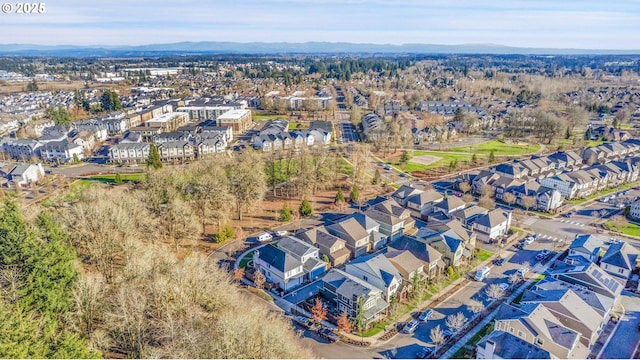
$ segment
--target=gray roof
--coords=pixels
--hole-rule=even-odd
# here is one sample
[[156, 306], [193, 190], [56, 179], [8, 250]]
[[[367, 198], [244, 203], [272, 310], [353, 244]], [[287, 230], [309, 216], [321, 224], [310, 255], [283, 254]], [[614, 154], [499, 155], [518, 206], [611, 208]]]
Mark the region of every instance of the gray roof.
[[388, 245], [389, 251], [398, 250], [408, 250], [417, 258], [429, 264], [433, 264], [442, 258], [442, 254], [428, 244], [425, 240], [405, 235], [394, 241]]
[[405, 185], [401, 185], [391, 196], [391, 197], [401, 199], [405, 199], [409, 197], [410, 195], [422, 193], [424, 191]]
[[420, 206], [431, 202], [435, 202], [440, 201], [444, 198], [442, 194], [433, 189], [428, 189], [423, 192], [417, 193], [412, 194], [407, 197], [406, 198], [407, 203], [414, 203], [420, 205]]
[[418, 270], [422, 267], [424, 267], [424, 263], [418, 258], [409, 251], [407, 250], [394, 250], [386, 253], [385, 256], [399, 271], [408, 274], [414, 272]]
[[33, 165], [27, 164], [18, 164], [11, 170], [9, 174], [13, 176], [22, 176], [29, 168], [29, 167]]
[[447, 198], [435, 205], [437, 207], [447, 212], [448, 213], [452, 211], [452, 210], [460, 207], [465, 206], [465, 202], [457, 197], [453, 196], [448, 196]]
[[317, 251], [317, 249], [309, 244], [301, 240], [291, 236], [287, 236], [279, 240], [277, 243], [277, 247], [285, 251], [298, 259], [302, 258], [304, 256]]
[[494, 209], [488, 213], [480, 216], [474, 220], [474, 223], [491, 228], [498, 226], [498, 225], [507, 221], [507, 217], [504, 215], [504, 211], [499, 209]]
[[602, 256], [601, 262], [615, 266], [632, 271], [635, 269], [636, 261], [638, 257], [638, 251], [634, 248], [625, 242], [610, 245], [603, 257]]
[[369, 274], [373, 277], [376, 277], [383, 281], [386, 287], [390, 285], [394, 279], [394, 278], [401, 282], [402, 276], [392, 263], [382, 254], [374, 254], [372, 255], [364, 256], [351, 261], [347, 265], [345, 269], [347, 272], [350, 267], [358, 268], [363, 272]]
[[488, 340], [495, 346], [493, 354], [502, 359], [550, 359], [551, 357], [549, 352], [519, 338], [509, 333], [498, 330], [495, 330], [481, 339], [477, 346], [486, 348]]
[[571, 250], [578, 251], [597, 256], [603, 243], [602, 239], [592, 234], [583, 234], [581, 235], [577, 235], [574, 240], [570, 245], [569, 249]]
[[260, 259], [280, 271], [284, 273], [299, 267], [303, 264], [297, 259], [283, 250], [271, 244], [268, 244], [258, 250]]

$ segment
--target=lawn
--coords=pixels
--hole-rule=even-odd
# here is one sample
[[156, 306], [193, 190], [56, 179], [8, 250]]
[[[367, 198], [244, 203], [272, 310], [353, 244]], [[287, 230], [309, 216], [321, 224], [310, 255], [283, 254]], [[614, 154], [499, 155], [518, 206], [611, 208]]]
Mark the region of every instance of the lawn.
[[622, 228], [616, 228], [613, 221], [609, 221], [605, 222], [605, 224], [608, 228], [614, 231], [616, 231], [627, 235], [640, 237], [640, 226], [630, 223], [626, 226]]
[[79, 197], [82, 192], [95, 184], [90, 180], [80, 179], [75, 181], [71, 184], [69, 189], [63, 197], [63, 201], [76, 201]]
[[[133, 174], [120, 174], [121, 178], [123, 182], [142, 182], [145, 178], [145, 173], [135, 173]], [[103, 175], [99, 175], [91, 176], [89, 179], [98, 181], [106, 183], [114, 183], [116, 175], [114, 174], [105, 174]]]
[[255, 114], [256, 113], [252, 114], [252, 120], [255, 121], [262, 121], [271, 120], [282, 119], [287, 120], [289, 119], [288, 115], [275, 115]]
[[385, 327], [389, 325], [389, 323], [385, 321], [383, 321], [378, 323], [373, 327], [361, 334], [356, 332], [355, 334], [359, 336], [365, 337], [369, 337], [373, 336], [377, 334], [381, 331], [384, 330]]
[[494, 328], [493, 324], [487, 324], [470, 339], [466, 344], [466, 345], [461, 348], [455, 353], [452, 356], [453, 359], [463, 359], [470, 358], [467, 348], [469, 346], [474, 346], [485, 336], [492, 332]]
[[478, 252], [477, 258], [481, 261], [485, 261], [490, 258], [493, 254], [492, 252], [482, 249]]
[[539, 144], [508, 144], [498, 140], [491, 140], [474, 145], [455, 147], [450, 149], [450, 151], [483, 154], [488, 155], [493, 151], [495, 156], [508, 156], [529, 154], [537, 151], [541, 148]]
[[591, 200], [620, 191], [626, 190], [639, 185], [640, 181], [637, 181], [632, 183], [627, 183], [620, 185], [617, 187], [601, 191], [591, 195], [583, 199], [579, 199], [567, 200], [566, 203], [574, 205], [579, 205]]
[[[424, 155], [429, 155], [434, 156], [442, 158], [441, 159], [431, 164], [427, 165], [417, 163], [410, 161], [403, 167], [403, 171], [408, 172], [430, 169], [449, 166], [452, 160], [457, 160], [459, 163], [465, 161], [471, 161], [473, 155], [468, 153], [450, 152], [417, 151], [413, 151], [413, 157]], [[399, 163], [395, 163], [394, 165], [399, 165]], [[483, 155], [478, 155], [479, 158]]]
[[246, 268], [247, 265], [249, 261], [251, 261], [253, 258], [254, 251], [252, 251], [248, 253], [243, 257], [239, 263], [238, 267], [241, 268]]

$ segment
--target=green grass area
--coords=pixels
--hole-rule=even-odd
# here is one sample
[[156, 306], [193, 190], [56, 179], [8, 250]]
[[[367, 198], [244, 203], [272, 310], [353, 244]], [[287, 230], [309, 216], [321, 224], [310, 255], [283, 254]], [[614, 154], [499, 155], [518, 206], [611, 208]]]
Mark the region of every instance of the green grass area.
[[[121, 178], [123, 182], [140, 182], [145, 180], [146, 174], [144, 173], [136, 173], [132, 174], [120, 174]], [[116, 174], [106, 174], [102, 175], [98, 175], [92, 176], [89, 179], [98, 181], [106, 183], [115, 183]]]
[[590, 140], [588, 141], [587, 142], [587, 146], [591, 147], [596, 146], [598, 146], [604, 143], [604, 141], [602, 140]]
[[477, 258], [481, 261], [485, 261], [489, 259], [493, 254], [494, 253], [489, 251], [482, 249], [478, 252]]
[[623, 234], [627, 235], [640, 237], [640, 226], [635, 224], [630, 223], [626, 226], [622, 228], [616, 228], [613, 221], [607, 221], [606, 223], [605, 221], [605, 226], [609, 228], [610, 230], [622, 233]]
[[249, 261], [251, 261], [253, 258], [254, 251], [250, 251], [252, 252], [247, 253], [241, 260], [238, 266], [240, 267], [238, 268], [246, 268], [247, 265]]
[[632, 183], [626, 183], [618, 186], [614, 188], [607, 189], [589, 196], [583, 199], [579, 199], [567, 200], [566, 203], [575, 205], [579, 205], [584, 203], [590, 200], [596, 199], [604, 196], [631, 188], [640, 185], [640, 180]]
[[390, 324], [386, 321], [381, 321], [371, 328], [370, 328], [362, 333], [357, 332], [355, 333], [357, 336], [366, 337], [370, 337], [375, 335], [384, 330], [385, 327], [389, 325]]
[[292, 122], [288, 124], [288, 129], [289, 131], [298, 130], [307, 130], [309, 129], [309, 125], [308, 123], [302, 124], [304, 123], [298, 123]]
[[541, 148], [539, 144], [508, 144], [498, 140], [490, 140], [488, 141], [473, 145], [456, 147], [449, 149], [454, 152], [461, 152], [483, 154], [488, 155], [493, 151], [495, 156], [508, 156], [529, 154], [537, 151]]
[[286, 115], [276, 115], [268, 114], [270, 115], [264, 114], [258, 114], [252, 113], [252, 120], [255, 121], [261, 121], [272, 120], [281, 119], [288, 120], [290, 116]]
[[348, 176], [352, 176], [353, 174], [353, 167], [351, 163], [346, 159], [341, 157], [340, 172]]
[[[449, 166], [452, 160], [457, 160], [459, 164], [464, 161], [471, 161], [473, 155], [468, 153], [450, 152], [417, 151], [414, 150], [413, 157], [424, 155], [428, 155], [435, 156], [441, 158], [441, 159], [433, 163], [428, 165], [420, 164], [410, 161], [405, 164], [407, 165], [400, 166], [405, 172], [410, 172], [430, 169]], [[479, 158], [485, 155], [479, 154], [476, 156]], [[393, 164], [399, 166], [398, 162]]]
[[71, 184], [69, 189], [67, 193], [62, 197], [63, 201], [77, 201], [82, 192], [95, 184], [91, 180], [81, 179], [75, 181]]

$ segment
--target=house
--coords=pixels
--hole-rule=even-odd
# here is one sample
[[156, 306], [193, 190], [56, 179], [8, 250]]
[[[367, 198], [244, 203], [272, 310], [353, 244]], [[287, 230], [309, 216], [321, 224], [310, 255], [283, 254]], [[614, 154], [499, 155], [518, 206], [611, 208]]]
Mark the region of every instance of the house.
[[381, 117], [374, 113], [369, 113], [362, 116], [361, 121], [363, 129], [363, 133], [368, 141], [377, 141], [381, 134], [384, 128], [384, 121]]
[[430, 233], [450, 230], [454, 232], [464, 243], [467, 252], [471, 253], [471, 254], [475, 253], [476, 245], [477, 233], [470, 230], [466, 227], [459, 221], [453, 218], [452, 220], [431, 226], [428, 228], [425, 227], [421, 229], [422, 233], [419, 230], [418, 236], [426, 237]]
[[349, 274], [365, 281], [382, 291], [382, 296], [385, 301], [390, 302], [392, 297], [397, 295], [402, 286], [402, 275], [383, 254], [374, 254], [361, 257], [353, 260], [345, 264], [344, 271]]
[[498, 310], [495, 319], [495, 331], [502, 331], [513, 335], [523, 341], [534, 345], [550, 353], [552, 358], [573, 359], [586, 359], [591, 350], [580, 341], [580, 334], [576, 331], [564, 326], [560, 320], [546, 307], [542, 304], [523, 304], [519, 308], [503, 303]]
[[591, 263], [597, 261], [600, 253], [601, 248], [603, 244], [603, 240], [596, 236], [592, 234], [580, 234], [582, 235], [577, 235], [570, 245], [569, 248], [568, 258], [574, 258], [581, 257], [587, 262]]
[[454, 212], [462, 209], [466, 206], [465, 202], [459, 198], [454, 196], [449, 196], [445, 199], [435, 204], [432, 209], [433, 212], [441, 212], [448, 216]]
[[421, 280], [427, 278], [427, 276], [424, 271], [425, 263], [407, 250], [396, 250], [385, 253], [384, 255], [400, 273], [404, 284], [411, 284], [416, 278]]
[[147, 161], [149, 155], [150, 147], [150, 143], [120, 143], [112, 146], [109, 150], [109, 161], [113, 163], [143, 163]]
[[380, 225], [379, 232], [385, 235], [388, 240], [393, 240], [401, 236], [406, 231], [408, 231], [414, 228], [415, 222], [411, 217], [410, 211], [402, 207], [393, 199], [387, 199], [371, 206], [365, 211], [365, 215], [376, 221]]
[[221, 135], [217, 135], [209, 138], [203, 138], [195, 142], [195, 148], [197, 151], [197, 158], [203, 158], [208, 155], [222, 153], [224, 152], [227, 144], [223, 137]]
[[449, 266], [455, 267], [461, 265], [464, 260], [468, 258], [473, 254], [465, 248], [465, 243], [455, 231], [448, 229], [450, 230], [441, 231], [427, 235], [424, 239], [426, 242], [441, 253], [443, 261]]
[[623, 241], [619, 243], [610, 245], [600, 261], [600, 267], [605, 271], [612, 275], [622, 279], [625, 283], [629, 278], [633, 270], [635, 270], [638, 257], [638, 251], [632, 246]]
[[568, 268], [551, 271], [550, 276], [556, 279], [582, 287], [601, 295], [608, 297], [614, 301], [614, 303], [618, 301], [624, 286], [615, 278], [607, 273], [595, 263], [591, 263], [587, 265], [580, 265]]
[[380, 231], [381, 227], [379, 223], [370, 217], [363, 213], [359, 212], [357, 212], [347, 215], [340, 219], [340, 221], [345, 220], [352, 218], [356, 220], [365, 230], [369, 235], [369, 251], [378, 250], [384, 246], [387, 242], [387, 236]]
[[254, 267], [257, 271], [261, 271], [265, 276], [268, 281], [273, 283], [286, 292], [295, 288], [303, 284], [304, 277], [303, 264], [297, 259], [282, 249], [271, 244], [269, 244], [255, 251], [253, 257]]
[[432, 279], [441, 273], [445, 265], [442, 259], [442, 253], [431, 246], [423, 239], [417, 238], [406, 235], [392, 242], [388, 246], [388, 253], [391, 253], [399, 251], [409, 251], [414, 257], [419, 259], [424, 264], [423, 271], [427, 278]]
[[268, 280], [273, 283], [286, 292], [294, 288], [319, 277], [326, 271], [326, 264], [318, 256], [320, 250], [303, 241], [290, 236], [281, 239], [277, 242], [277, 246], [270, 244], [260, 248], [254, 252], [254, 267], [263, 273]]
[[19, 164], [14, 167], [7, 175], [8, 180], [13, 182], [19, 186], [23, 187], [29, 185], [29, 184], [38, 182], [40, 178], [45, 175], [44, 169], [40, 163], [36, 164]]
[[583, 164], [583, 159], [573, 151], [560, 151], [547, 156], [548, 160], [554, 164], [556, 169], [572, 169], [580, 168]]
[[477, 238], [487, 243], [489, 243], [498, 239], [507, 233], [510, 227], [512, 216], [511, 212], [500, 209], [494, 209], [486, 214], [478, 216], [472, 223], [472, 228], [477, 234]]
[[360, 307], [364, 312], [362, 315], [365, 326], [368, 326], [381, 319], [384, 318], [389, 305], [383, 298], [382, 291], [369, 283], [359, 278], [336, 268], [334, 268], [328, 271], [326, 275], [322, 277], [322, 293], [334, 302], [339, 313], [346, 313], [350, 318], [355, 319], [358, 315]]
[[462, 209], [452, 212], [451, 215], [452, 218], [467, 226], [470, 226], [472, 222], [480, 216], [488, 214], [489, 210], [485, 208], [475, 205], [471, 205]]
[[157, 146], [162, 161], [182, 161], [191, 160], [195, 158], [194, 146], [190, 142], [182, 141], [169, 141], [161, 143]]
[[[433, 189], [430, 189], [417, 193], [410, 194], [405, 201], [405, 206], [410, 209], [418, 212], [422, 214], [424, 210], [433, 205], [444, 200], [444, 196], [440, 193]], [[402, 205], [397, 198], [394, 198], [398, 203]]]
[[313, 228], [296, 234], [296, 237], [309, 243], [315, 246], [319, 249], [321, 256], [327, 256], [331, 265], [333, 267], [343, 264], [349, 260], [350, 252], [346, 246], [346, 241], [330, 234], [322, 226], [317, 228]]
[[523, 341], [514, 335], [500, 330], [495, 330], [482, 338], [476, 346], [476, 359], [551, 359], [551, 355], [548, 351], [543, 349], [528, 342]]
[[346, 241], [346, 247], [351, 253], [352, 258], [356, 258], [365, 254], [370, 250], [370, 235], [362, 225], [354, 218], [349, 218], [333, 224], [331, 224], [326, 226], [327, 231], [331, 234]]
[[640, 199], [637, 199], [632, 203], [630, 207], [630, 211], [628, 216], [633, 219], [640, 220]]
[[616, 299], [610, 297], [605, 294], [601, 294], [593, 291], [580, 284], [574, 284], [547, 276], [531, 288], [532, 291], [541, 291], [545, 290], [554, 291], [563, 291], [570, 289], [593, 309], [596, 311], [601, 319], [608, 319], [615, 303], [616, 303]]
[[593, 308], [576, 293], [581, 290], [567, 288], [555, 290], [545, 290], [538, 288], [524, 291], [520, 304], [541, 304], [555, 316], [560, 321], [561, 325], [573, 330], [580, 334], [580, 341], [585, 347], [590, 348], [596, 341], [602, 329], [603, 325], [608, 318], [604, 318]]
[[33, 158], [40, 155], [40, 149], [44, 143], [37, 140], [24, 139], [2, 138], [0, 141], [2, 152], [13, 159], [25, 161]]
[[82, 146], [64, 140], [62, 141], [55, 141], [44, 144], [40, 149], [40, 153], [43, 160], [54, 162], [69, 163], [75, 160], [80, 160], [84, 159], [84, 154]]
[[396, 200], [396, 202], [402, 206], [407, 206], [407, 201], [410, 196], [418, 194], [423, 193], [423, 191], [407, 185], [401, 185], [391, 196], [392, 199]]
[[562, 194], [558, 190], [543, 186], [537, 181], [530, 181], [520, 185], [507, 188], [505, 191], [516, 196], [516, 204], [523, 207], [523, 198], [526, 196], [534, 197], [536, 200], [535, 210], [549, 212], [555, 211], [555, 210], [562, 205], [563, 199]]

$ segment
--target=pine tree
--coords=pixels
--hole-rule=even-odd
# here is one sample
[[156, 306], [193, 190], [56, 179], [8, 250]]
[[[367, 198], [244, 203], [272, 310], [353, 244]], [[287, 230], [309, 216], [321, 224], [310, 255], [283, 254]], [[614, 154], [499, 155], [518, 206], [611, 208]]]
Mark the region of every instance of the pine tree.
[[334, 203], [338, 204], [343, 203], [345, 202], [345, 198], [341, 189], [338, 189], [338, 191], [336, 194], [334, 201]]
[[118, 185], [122, 184], [123, 182], [121, 174], [118, 172], [116, 172], [114, 180], [115, 184]]
[[312, 207], [309, 201], [305, 198], [302, 202], [299, 209], [299, 212], [302, 217], [307, 217], [311, 215], [312, 215], [313, 211]]
[[377, 185], [381, 183], [381, 174], [379, 170], [380, 169], [376, 169], [374, 175], [373, 180], [372, 178], [372, 183], [373, 185]]
[[493, 150], [492, 150], [489, 155], [488, 162], [491, 163], [495, 162], [495, 154]]
[[26, 90], [29, 92], [34, 92], [39, 90], [38, 85], [35, 79], [33, 79], [27, 86]]
[[290, 208], [286, 202], [283, 204], [283, 208], [280, 211], [280, 220], [283, 222], [287, 222], [291, 221], [292, 217], [292, 212]]
[[350, 199], [350, 201], [358, 203], [360, 195], [359, 194], [359, 189], [357, 185], [358, 184], [354, 184], [349, 195]]
[[162, 163], [160, 157], [159, 151], [156, 145], [152, 143], [150, 145], [150, 149], [147, 161], [147, 166], [149, 166], [155, 169], [163, 168], [162, 167]]

